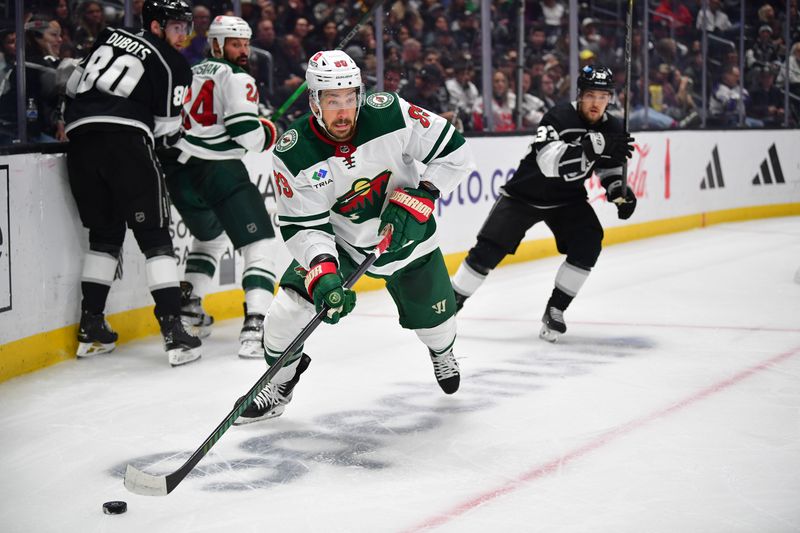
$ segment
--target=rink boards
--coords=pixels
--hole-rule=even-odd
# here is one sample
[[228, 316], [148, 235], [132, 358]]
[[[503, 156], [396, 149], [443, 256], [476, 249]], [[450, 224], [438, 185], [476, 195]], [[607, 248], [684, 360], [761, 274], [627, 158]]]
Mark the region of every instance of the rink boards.
[[[588, 196], [606, 230], [604, 245], [699, 227], [722, 222], [772, 216], [800, 215], [800, 155], [797, 131], [767, 131], [709, 131], [637, 133], [636, 151], [628, 166], [628, 179], [638, 198], [637, 210], [629, 221], [618, 221], [615, 208], [605, 202], [604, 192], [595, 176], [586, 182]], [[0, 157], [0, 381], [73, 357], [76, 345], [75, 335], [79, 309], [81, 264], [88, 242], [69, 189], [64, 154], [26, 154]], [[532, 136], [468, 138], [478, 169], [464, 179], [455, 191], [444, 195], [437, 204], [441, 245], [452, 272], [457, 267], [498, 195], [499, 189], [512, 175], [520, 159], [528, 152]], [[112, 287], [107, 309], [110, 323], [120, 334], [120, 343], [157, 332], [146, 284], [143, 259], [131, 234], [124, 245], [124, 277]], [[213, 293], [207, 298], [206, 307], [218, 320], [241, 315], [243, 297], [239, 285], [243, 262], [230, 246], [221, 261]], [[507, 257], [506, 262], [526, 261], [558, 253], [546, 225], [531, 228], [516, 255]], [[245, 161], [274, 218], [275, 193], [271, 177], [271, 154], [249, 154]], [[185, 263], [191, 236], [173, 209], [172, 236], [181, 268]], [[356, 288], [366, 290], [381, 287], [377, 281], [364, 279]], [[282, 249], [278, 270], [289, 264], [289, 255]]]

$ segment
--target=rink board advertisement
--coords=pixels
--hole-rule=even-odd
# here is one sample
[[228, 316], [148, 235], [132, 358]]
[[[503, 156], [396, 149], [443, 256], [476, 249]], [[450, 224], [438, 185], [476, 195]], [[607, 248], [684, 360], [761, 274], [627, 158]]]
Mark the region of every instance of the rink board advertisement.
[[[796, 131], [729, 131], [636, 133], [636, 150], [628, 165], [628, 180], [638, 199], [637, 210], [629, 221], [617, 220], [615, 207], [607, 203], [597, 177], [586, 181], [588, 196], [606, 230], [606, 242], [617, 242], [729, 220], [782, 215], [800, 215], [800, 156]], [[64, 155], [26, 154], [0, 157], [0, 381], [73, 356], [75, 345], [75, 329], [79, 314], [82, 259], [88, 245], [88, 232], [81, 226], [68, 183]], [[513, 174], [521, 158], [529, 151], [532, 136], [467, 138], [478, 168], [453, 191], [443, 194], [436, 207], [442, 249], [451, 268], [474, 243], [476, 234], [500, 192], [500, 188]], [[157, 332], [146, 282], [143, 258], [130, 231], [123, 250], [123, 278], [113, 285], [106, 310], [123, 341]], [[220, 263], [214, 289], [206, 301], [210, 312], [223, 319], [241, 314], [243, 297], [239, 287], [243, 263], [240, 255], [229, 246]], [[271, 153], [249, 154], [244, 160], [275, 221], [275, 191], [272, 179]], [[181, 271], [185, 264], [191, 237], [174, 208], [170, 230]], [[517, 256], [525, 260], [536, 256], [525, 255], [526, 246], [553, 241], [544, 223], [531, 228]], [[279, 273], [289, 264], [289, 255], [283, 247], [277, 260]]]

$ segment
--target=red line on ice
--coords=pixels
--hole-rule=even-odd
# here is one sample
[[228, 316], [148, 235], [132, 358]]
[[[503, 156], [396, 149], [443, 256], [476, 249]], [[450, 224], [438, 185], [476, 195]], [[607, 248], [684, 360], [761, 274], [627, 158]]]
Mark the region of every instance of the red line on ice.
[[521, 488], [527, 483], [549, 475], [568, 464], [609, 443], [615, 439], [626, 435], [650, 423], [675, 413], [712, 395], [725, 390], [766, 369], [800, 353], [800, 346], [792, 350], [782, 353], [744, 370], [728, 378], [702, 389], [695, 393], [664, 408], [638, 418], [608, 431], [597, 438], [557, 458], [536, 467], [520, 475], [515, 479], [463, 502], [404, 531], [409, 532], [423, 531], [440, 526], [460, 517], [471, 510]]

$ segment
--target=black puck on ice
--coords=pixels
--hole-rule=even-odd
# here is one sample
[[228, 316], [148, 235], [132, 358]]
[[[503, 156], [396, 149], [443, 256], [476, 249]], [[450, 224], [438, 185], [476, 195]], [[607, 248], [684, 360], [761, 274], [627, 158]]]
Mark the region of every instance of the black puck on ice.
[[110, 501], [103, 504], [103, 512], [106, 514], [111, 514], [113, 515], [125, 513], [127, 510], [127, 503], [124, 501]]

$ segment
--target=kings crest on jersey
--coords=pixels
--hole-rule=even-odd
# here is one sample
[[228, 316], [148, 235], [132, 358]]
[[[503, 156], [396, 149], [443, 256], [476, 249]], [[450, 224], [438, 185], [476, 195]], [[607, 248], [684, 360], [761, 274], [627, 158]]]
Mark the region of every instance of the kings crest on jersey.
[[[309, 114], [297, 120], [276, 143], [274, 177], [278, 194], [277, 203], [278, 219], [283, 237], [291, 254], [305, 267], [318, 254], [330, 254], [338, 258], [337, 245], [357, 261], [378, 242], [379, 219], [390, 192], [398, 188], [418, 186], [420, 180], [429, 181], [444, 194], [453, 190], [475, 167], [462, 135], [446, 120], [404, 100], [393, 93], [369, 94], [359, 113], [355, 135], [349, 142], [337, 143], [325, 135], [313, 116]], [[396, 252], [383, 254], [370, 271], [380, 275], [388, 275], [417, 258], [433, 251], [438, 245], [435, 223], [430, 223], [425, 237]]]
[[147, 32], [132, 33], [123, 29], [106, 28], [99, 36], [90, 54], [82, 61], [67, 83], [67, 94], [73, 99], [67, 107], [66, 114], [67, 132], [90, 124], [97, 128], [106, 128], [110, 125], [133, 127], [143, 129], [151, 138], [171, 135], [177, 132], [180, 126], [179, 115], [185, 91], [191, 80], [191, 72], [185, 58], [161, 39]]

